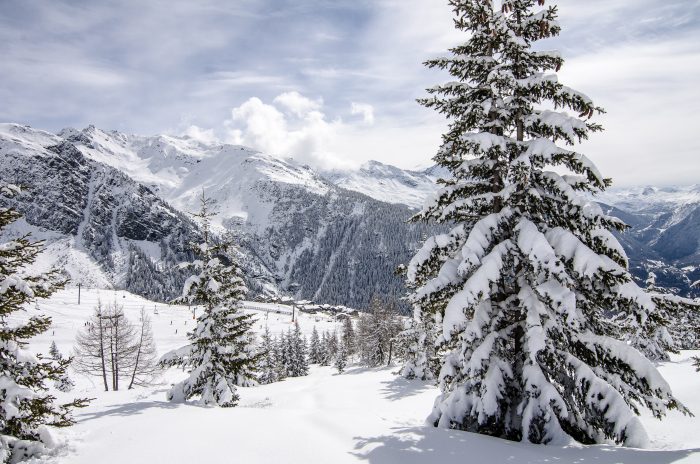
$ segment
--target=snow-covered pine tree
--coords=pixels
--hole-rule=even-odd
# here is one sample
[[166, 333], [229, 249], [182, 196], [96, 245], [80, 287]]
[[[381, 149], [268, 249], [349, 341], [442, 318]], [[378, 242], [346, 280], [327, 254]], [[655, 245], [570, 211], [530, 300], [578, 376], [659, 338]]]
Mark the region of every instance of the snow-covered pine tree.
[[309, 366], [308, 365], [306, 341], [302, 334], [298, 323], [295, 323], [293, 331], [288, 332], [287, 336], [289, 348], [289, 354], [288, 377], [296, 377], [308, 375]]
[[[58, 390], [62, 392], [69, 392], [74, 388], [75, 384], [69, 376], [67, 367], [65, 371], [54, 383], [54, 387]], [[54, 340], [52, 342], [49, 349], [49, 354], [54, 361], [60, 361], [64, 359], [58, 348]]]
[[259, 357], [257, 369], [258, 375], [258, 382], [261, 384], [268, 384], [278, 381], [278, 369], [275, 350], [273, 343], [273, 339], [267, 326], [266, 326], [261, 338], [260, 344], [258, 348], [258, 355]]
[[332, 332], [326, 332], [326, 340], [325, 351], [327, 355], [328, 359], [328, 364], [332, 363], [336, 356], [339, 348], [339, 342], [338, 335], [336, 329]]
[[316, 326], [314, 326], [312, 332], [309, 342], [309, 363], [314, 364], [321, 364], [321, 342]]
[[[20, 323], [15, 317], [37, 298], [46, 298], [65, 284], [57, 269], [43, 274], [29, 274], [25, 268], [33, 263], [42, 249], [42, 241], [31, 241], [29, 234], [0, 244], [0, 462], [7, 463], [27, 459], [42, 453], [51, 435], [47, 426], [66, 427], [74, 424], [71, 414], [73, 408], [86, 406], [89, 400], [81, 399], [65, 404], [56, 404], [56, 398], [46, 393], [48, 381], [59, 382], [65, 375], [70, 359], [47, 359], [29, 352], [26, 347], [29, 339], [47, 331], [51, 325], [51, 318], [41, 315], [34, 315]], [[0, 233], [22, 216], [13, 208], [0, 207]], [[0, 185], [0, 194], [8, 199], [20, 194], [22, 189], [13, 185]]]
[[277, 381], [280, 381], [284, 379], [288, 376], [288, 367], [289, 361], [288, 359], [287, 338], [284, 333], [280, 333], [279, 337], [275, 337], [273, 342], [275, 366], [277, 374]]
[[346, 355], [350, 360], [357, 350], [356, 349], [356, 344], [357, 344], [355, 331], [352, 319], [349, 316], [344, 319], [342, 329], [341, 339], [341, 343], [345, 349]]
[[229, 259], [225, 254], [231, 247], [230, 243], [215, 243], [211, 234], [211, 219], [214, 215], [213, 201], [202, 193], [200, 200], [200, 211], [192, 216], [200, 220], [204, 240], [194, 250], [200, 259], [188, 264], [197, 270], [198, 274], [191, 276], [186, 281], [180, 301], [203, 307], [196, 326], [188, 335], [189, 345], [165, 355], [160, 361], [167, 366], [180, 366], [188, 370], [189, 377], [171, 388], [167, 396], [170, 401], [183, 401], [199, 395], [200, 404], [227, 407], [235, 406], [238, 399], [236, 386], [253, 386], [257, 361], [254, 344], [254, 335], [251, 329], [254, 322], [252, 316], [244, 313], [241, 306], [241, 301], [247, 290], [237, 264]]
[[329, 334], [326, 330], [321, 337], [319, 355], [319, 364], [322, 366], [329, 366], [332, 359], [331, 355], [328, 349], [329, 345]]
[[51, 358], [57, 361], [63, 358], [54, 340], [52, 342], [49, 349], [49, 354]]
[[340, 343], [334, 360], [334, 366], [337, 370], [338, 374], [344, 373], [348, 363], [348, 354], [347, 347], [344, 343]]
[[[556, 73], [564, 62], [558, 53], [532, 49], [534, 42], [559, 34], [556, 6], [542, 7], [544, 0], [450, 0], [457, 28], [465, 33], [466, 42], [449, 50], [449, 55], [427, 61], [427, 67], [447, 70], [455, 81], [428, 89], [430, 96], [418, 102], [439, 112], [451, 120], [434, 161], [452, 175], [441, 181], [442, 187], [415, 219], [451, 224], [451, 231], [429, 238], [407, 267], [407, 284], [413, 289], [412, 302], [425, 316], [438, 313], [444, 318], [439, 343], [448, 349], [440, 374], [441, 393], [428, 420], [436, 426], [470, 431], [511, 439], [542, 443], [575, 439], [584, 443], [598, 443], [608, 439], [628, 445], [642, 445], [647, 437], [637, 417], [639, 407], [646, 407], [659, 419], [669, 409], [684, 410], [652, 363], [638, 351], [615, 337], [635, 326], [645, 335], [659, 322], [653, 300], [631, 280], [624, 251], [610, 231], [624, 229], [624, 223], [607, 215], [585, 195], [602, 191], [611, 184], [584, 155], [567, 148], [603, 128], [589, 119], [601, 111], [588, 97], [558, 82]], [[615, 322], [608, 314], [620, 315]]]
[[441, 368], [441, 362], [436, 345], [441, 339], [439, 333], [442, 327], [440, 323], [436, 323], [435, 319], [440, 317], [440, 312], [432, 315], [423, 316], [419, 307], [415, 307], [413, 317], [409, 320], [408, 325], [400, 335], [400, 339], [404, 342], [404, 363], [401, 370], [401, 375], [409, 380], [416, 379], [425, 381], [437, 379]]

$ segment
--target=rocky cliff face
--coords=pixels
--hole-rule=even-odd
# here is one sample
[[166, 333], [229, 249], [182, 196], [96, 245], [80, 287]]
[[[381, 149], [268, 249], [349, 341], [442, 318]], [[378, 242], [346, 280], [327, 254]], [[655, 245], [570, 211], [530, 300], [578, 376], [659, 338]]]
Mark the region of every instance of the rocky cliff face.
[[[59, 138], [43, 140], [42, 146], [32, 145], [37, 138], [36, 134], [20, 126], [11, 126], [3, 131], [3, 139], [0, 145], [0, 167], [3, 181], [12, 182], [27, 187], [23, 194], [13, 199], [0, 199], [1, 203], [12, 205], [24, 214], [30, 232], [52, 231], [59, 234], [51, 239], [71, 238], [63, 241], [63, 247], [86, 254], [97, 263], [105, 278], [114, 285], [157, 299], [167, 299], [178, 293], [184, 277], [176, 271], [172, 274], [156, 272], [158, 267], [165, 268], [189, 257], [188, 243], [197, 237], [198, 229], [185, 215], [172, 208], [145, 186], [137, 183], [120, 171], [87, 158], [70, 142]], [[78, 281], [93, 278], [78, 271], [73, 277]]]

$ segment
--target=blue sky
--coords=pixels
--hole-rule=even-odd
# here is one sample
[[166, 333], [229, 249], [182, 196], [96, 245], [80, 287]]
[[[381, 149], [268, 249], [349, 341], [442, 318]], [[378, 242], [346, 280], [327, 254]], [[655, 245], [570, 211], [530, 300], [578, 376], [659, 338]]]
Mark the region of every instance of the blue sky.
[[[451, 12], [442, 0], [239, 0], [235, 1], [129, 0], [97, 2], [82, 1], [0, 0], [0, 119], [55, 131], [67, 126], [82, 127], [88, 125], [140, 134], [179, 133], [246, 144], [324, 167], [355, 165], [371, 158], [405, 167], [428, 164], [445, 124], [440, 117], [414, 103], [426, 87], [441, 82], [446, 76], [422, 67], [421, 62], [464, 38], [451, 25]], [[581, 148], [619, 185], [700, 183], [700, 142], [697, 136], [700, 102], [700, 2], [696, 0], [559, 0], [563, 34], [545, 46], [560, 49], [568, 61], [560, 75], [562, 81], [588, 94], [609, 111], [602, 121], [608, 129]]]

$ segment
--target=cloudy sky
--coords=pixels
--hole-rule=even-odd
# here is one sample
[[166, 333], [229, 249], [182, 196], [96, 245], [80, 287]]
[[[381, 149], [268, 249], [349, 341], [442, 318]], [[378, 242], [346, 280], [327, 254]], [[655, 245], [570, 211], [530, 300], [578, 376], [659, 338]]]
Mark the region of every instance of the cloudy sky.
[[[451, 13], [443, 0], [124, 0], [104, 2], [55, 0], [0, 0], [0, 120], [23, 123], [51, 131], [88, 125], [140, 134], [172, 133], [245, 144], [269, 152], [291, 156], [319, 167], [353, 166], [371, 158], [405, 167], [427, 166], [446, 124], [442, 118], [414, 103], [426, 87], [446, 80], [443, 74], [422, 68], [422, 60], [440, 53], [465, 37], [452, 28]], [[560, 76], [562, 81], [588, 94], [609, 112], [602, 120], [607, 130], [581, 147], [617, 185], [650, 184], [664, 185], [700, 183], [700, 0], [559, 0], [563, 34], [545, 46], [560, 49], [568, 61]]]

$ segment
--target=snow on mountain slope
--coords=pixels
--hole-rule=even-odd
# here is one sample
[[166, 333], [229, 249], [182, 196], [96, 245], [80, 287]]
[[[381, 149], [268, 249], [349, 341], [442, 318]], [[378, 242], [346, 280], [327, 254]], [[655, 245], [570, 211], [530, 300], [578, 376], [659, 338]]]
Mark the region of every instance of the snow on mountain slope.
[[240, 146], [221, 144], [206, 144], [186, 136], [182, 137], [163, 135], [149, 137], [123, 134], [115, 131], [106, 132], [91, 126], [81, 131], [65, 128], [59, 135], [74, 143], [82, 153], [90, 158], [121, 170], [137, 181], [150, 187], [164, 199], [182, 211], [196, 211], [197, 201], [203, 190], [219, 202], [219, 226], [238, 216], [263, 226], [267, 209], [260, 201], [260, 197], [255, 191], [255, 186], [263, 182], [273, 182], [301, 187], [317, 195], [325, 195], [329, 189], [329, 184], [308, 168]]
[[197, 234], [186, 212], [196, 211], [201, 191], [218, 201], [219, 214], [215, 221], [221, 233], [231, 232], [242, 253], [241, 263], [253, 294], [284, 294], [307, 300], [365, 308], [375, 293], [399, 298], [406, 292], [401, 279], [393, 273], [398, 265], [406, 262], [427, 230], [424, 225], [405, 224], [412, 211], [405, 205], [388, 203], [336, 186], [309, 167], [237, 146], [202, 143], [186, 137], [161, 136], [145, 137], [103, 131], [92, 126], [82, 130], [67, 129], [53, 137], [24, 126], [13, 126], [0, 135], [0, 163], [3, 181], [20, 181], [35, 188], [14, 203], [32, 225], [60, 232], [68, 239], [64, 243], [77, 250], [85, 250], [107, 276], [110, 284], [156, 298], [170, 298], [178, 289], [179, 275], [171, 279], [173, 261], [184, 258], [183, 252]]
[[689, 186], [661, 187], [648, 186], [642, 187], [620, 188], [613, 188], [597, 196], [598, 201], [611, 205], [630, 212], [641, 212], [655, 207], [666, 206], [676, 207], [684, 205], [700, 204], [700, 184], [696, 184]]
[[362, 193], [378, 200], [390, 203], [404, 204], [415, 209], [421, 208], [426, 199], [436, 190], [436, 182], [440, 174], [433, 168], [422, 171], [409, 171], [375, 161], [370, 161], [361, 166], [359, 170], [331, 171], [324, 173], [327, 178], [337, 185], [344, 188]]
[[[418, 381], [408, 381], [395, 376], [396, 366], [368, 370], [351, 365], [346, 374], [338, 375], [333, 368], [312, 366], [310, 375], [258, 387], [239, 388], [240, 404], [234, 408], [211, 408], [166, 402], [165, 393], [169, 385], [183, 378], [183, 372], [170, 368], [154, 386], [104, 393], [99, 380], [72, 373], [77, 388], [67, 394], [51, 390], [61, 401], [83, 396], [96, 399], [86, 408], [76, 412], [77, 425], [56, 433], [70, 442], [36, 463], [66, 464], [159, 463], [176, 464], [242, 462], [249, 464], [280, 462], [292, 464], [331, 463], [411, 464], [438, 463], [540, 464], [551, 463], [643, 464], [700, 463], [700, 418], [672, 413], [662, 422], [645, 415], [641, 419], [651, 438], [651, 450], [638, 450], [606, 445], [588, 446], [573, 444], [567, 446], [531, 445], [463, 432], [433, 428], [424, 422], [438, 392], [437, 387]], [[195, 324], [187, 307], [155, 303], [123, 291], [82, 289], [81, 306], [77, 304], [77, 289], [63, 291], [27, 310], [23, 318], [39, 312], [52, 316], [54, 324], [49, 331], [31, 340], [31, 351], [46, 353], [53, 340], [64, 355], [71, 352], [76, 332], [81, 329], [98, 299], [106, 302], [115, 301], [123, 305], [127, 317], [134, 319], [143, 306], [150, 314], [158, 352], [162, 353], [185, 344], [185, 332]], [[676, 396], [696, 413], [700, 412], [700, 378], [689, 361], [689, 351], [658, 367], [672, 387]], [[291, 328], [289, 316], [250, 311], [256, 318], [255, 330], [260, 333], [266, 324], [274, 335]], [[338, 329], [339, 323], [327, 316], [301, 313], [298, 319], [303, 332], [308, 335], [315, 325], [319, 331]]]
[[12, 123], [0, 123], [0, 152], [25, 155], [40, 152], [45, 152], [45, 147], [57, 144], [61, 141], [61, 138], [53, 134], [26, 126]]

